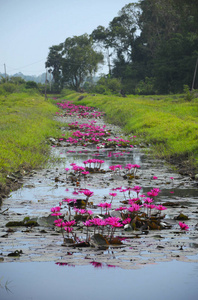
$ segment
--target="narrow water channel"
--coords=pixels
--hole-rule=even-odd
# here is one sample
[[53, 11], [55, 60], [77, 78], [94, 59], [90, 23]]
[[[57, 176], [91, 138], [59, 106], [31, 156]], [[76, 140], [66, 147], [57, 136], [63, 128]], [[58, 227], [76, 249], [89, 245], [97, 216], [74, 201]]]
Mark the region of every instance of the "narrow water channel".
[[[21, 299], [53, 299], [57, 296], [75, 299], [98, 299], [102, 297], [112, 299], [131, 299], [132, 294], [134, 298], [143, 299], [196, 299], [198, 288], [196, 284], [198, 275], [198, 192], [197, 183], [177, 173], [163, 161], [152, 158], [150, 149], [142, 149], [135, 145], [135, 138], [132, 136], [130, 143], [123, 145], [105, 144], [103, 140], [93, 144], [91, 142], [74, 144], [63, 138], [56, 140], [50, 140], [52, 154], [55, 162], [49, 164], [45, 170], [33, 171], [25, 177], [22, 188], [12, 193], [5, 199], [1, 208], [0, 223], [1, 232], [0, 241], [0, 295], [2, 300]], [[115, 235], [120, 237], [120, 244], [102, 245], [85, 247], [81, 244], [70, 244], [64, 243], [59, 230], [54, 227], [54, 221], [57, 217], [51, 216], [51, 208], [56, 207], [65, 198], [75, 198], [85, 200], [85, 196], [81, 192], [84, 188], [93, 192], [88, 208], [92, 211], [94, 216], [100, 216], [101, 210], [100, 203], [111, 203], [110, 217], [121, 217], [121, 213], [115, 209], [126, 204], [129, 199], [137, 198], [137, 194], [133, 187], [141, 186], [140, 199], [147, 197], [147, 193], [155, 188], [161, 190], [152, 203], [166, 207], [163, 214], [159, 228], [153, 228], [141, 226], [134, 228], [116, 228]], [[81, 167], [85, 166], [84, 162], [91, 159], [97, 159], [103, 162], [101, 168], [96, 172], [90, 172], [86, 175], [77, 176], [72, 169], [72, 164]], [[64, 123], [91, 124], [88, 118], [80, 118], [76, 111], [73, 115], [66, 113], [58, 117], [63, 123], [63, 137], [65, 130]], [[20, 222], [25, 218], [37, 222], [37, 226], [5, 226], [9, 221]], [[74, 229], [80, 241], [84, 241], [86, 236], [86, 229], [80, 221]], [[120, 129], [112, 125], [108, 124], [111, 134], [107, 139], [123, 136]], [[183, 221], [175, 219], [181, 214], [187, 217], [186, 223], [190, 228], [186, 231], [181, 229], [178, 223]], [[141, 166], [136, 171], [135, 176], [127, 174], [126, 164]], [[106, 125], [102, 118], [96, 118], [93, 124], [103, 129]], [[109, 167], [118, 165], [122, 166], [115, 173]], [[116, 192], [116, 196], [112, 199], [111, 192]], [[130, 187], [130, 197], [125, 190]], [[141, 205], [142, 214], [146, 209]], [[68, 210], [64, 217], [68, 219]], [[90, 236], [94, 233], [91, 227]], [[76, 213], [72, 212], [73, 218]]]

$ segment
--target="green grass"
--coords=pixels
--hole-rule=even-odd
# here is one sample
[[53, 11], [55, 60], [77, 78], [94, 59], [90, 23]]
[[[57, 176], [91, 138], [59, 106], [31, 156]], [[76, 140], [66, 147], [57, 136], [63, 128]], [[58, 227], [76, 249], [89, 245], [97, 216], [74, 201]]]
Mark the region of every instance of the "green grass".
[[12, 172], [15, 172], [22, 169], [29, 169], [42, 167], [45, 164], [49, 157], [50, 147], [46, 142], [49, 137], [61, 137], [60, 124], [53, 120], [57, 109], [50, 101], [45, 101], [44, 97], [32, 91], [29, 92], [19, 93], [14, 93], [7, 95], [0, 95], [0, 175], [0, 181], [1, 183], [5, 182], [6, 175]]
[[132, 95], [125, 98], [121, 97], [113, 96], [96, 95], [82, 94], [86, 97], [78, 102], [80, 94], [74, 93], [67, 95], [65, 95], [64, 99], [72, 100], [76, 103], [83, 105], [93, 106], [105, 112], [107, 121], [118, 125], [122, 127], [127, 135], [128, 134], [132, 133], [140, 137], [144, 141], [152, 144], [156, 155], [167, 158], [168, 159], [172, 157], [188, 160], [190, 164], [198, 170], [198, 98], [193, 99], [190, 103], [184, 100], [184, 95], [152, 96], [136, 96]]

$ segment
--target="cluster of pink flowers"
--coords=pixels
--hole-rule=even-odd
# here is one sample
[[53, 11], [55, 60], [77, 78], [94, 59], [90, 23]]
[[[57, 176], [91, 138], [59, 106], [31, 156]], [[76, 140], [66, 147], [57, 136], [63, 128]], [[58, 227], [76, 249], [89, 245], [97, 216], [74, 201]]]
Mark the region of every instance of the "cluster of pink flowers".
[[74, 211], [78, 214], [82, 215], [86, 214], [91, 215], [93, 214], [93, 211], [84, 209], [79, 209], [75, 207], [74, 206]]
[[140, 168], [140, 165], [134, 164], [130, 164], [130, 163], [126, 165], [125, 168], [126, 169], [130, 172], [128, 173], [132, 172], [133, 169], [133, 173], [135, 176], [136, 170]]
[[[71, 144], [76, 144], [80, 142], [83, 143], [89, 142], [96, 143], [102, 143], [102, 141], [103, 141], [103, 146], [106, 142], [107, 144], [112, 143], [119, 147], [129, 145], [127, 146], [133, 147], [130, 140], [126, 140], [122, 138], [115, 137], [114, 139], [110, 138], [106, 139], [108, 140], [102, 140], [104, 137], [108, 137], [111, 133], [106, 130], [106, 125], [101, 126], [96, 126], [93, 124], [97, 121], [93, 120], [95, 121], [90, 121], [89, 123], [79, 124], [77, 121], [69, 124], [70, 128], [73, 128], [78, 129], [72, 133], [73, 137], [69, 137], [69, 138], [65, 140]], [[90, 107], [78, 105], [78, 106], [74, 105], [71, 101], [67, 101], [64, 103], [57, 103], [57, 107], [58, 106], [62, 109], [67, 111], [66, 115], [76, 116], [79, 118], [100, 118], [105, 113], [101, 112], [93, 111], [94, 109]], [[120, 153], [119, 154], [115, 154], [118, 158], [118, 155], [123, 155]], [[64, 140], [62, 138], [58, 140], [60, 141]], [[84, 146], [86, 145], [85, 143]]]
[[50, 215], [55, 216], [59, 216], [63, 214], [61, 213], [60, 212], [61, 207], [59, 206], [55, 207], [52, 207], [51, 210], [52, 214]]
[[[84, 222], [83, 223], [86, 227], [95, 226], [101, 227], [102, 226], [111, 226], [113, 229], [113, 227], [120, 228], [118, 227], [123, 227], [122, 219], [118, 217], [109, 217], [105, 219], [95, 218], [91, 219]], [[129, 218], [127, 221], [128, 222], [129, 222]], [[124, 222], [125, 224], [126, 222], [126, 221]], [[130, 220], [131, 222], [131, 219]]]
[[93, 163], [93, 169], [100, 169], [102, 164], [104, 163], [104, 160], [96, 159], [89, 159], [85, 161], [83, 161], [83, 165], [84, 163], [85, 167], [87, 167], [91, 168]]
[[[147, 195], [140, 195], [142, 187], [137, 185], [133, 187], [118, 187], [113, 189], [109, 194], [111, 197], [111, 203], [105, 202], [97, 204], [97, 208], [101, 208], [101, 215], [98, 217], [93, 217], [93, 211], [87, 209], [88, 199], [94, 195], [94, 192], [87, 189], [75, 188], [73, 194], [83, 194], [86, 198], [84, 208], [78, 208], [76, 199], [67, 198], [63, 199], [59, 206], [53, 207], [51, 209], [52, 216], [56, 216], [59, 218], [54, 221], [55, 226], [61, 228], [61, 232], [65, 231], [68, 235], [73, 232], [76, 221], [71, 219], [71, 207], [80, 220], [79, 215], [83, 216], [80, 221], [85, 220], [83, 224], [86, 228], [87, 232], [86, 237], [86, 241], [90, 240], [88, 234], [89, 230], [88, 227], [92, 227], [99, 232], [103, 233], [105, 227], [108, 232], [108, 235], [111, 239], [115, 232], [116, 228], [122, 228], [123, 226], [132, 222], [136, 216], [141, 216], [142, 212], [149, 218], [151, 216], [151, 211], [155, 210], [159, 211], [156, 215], [160, 220], [162, 211], [168, 209], [160, 204], [155, 205], [154, 201], [160, 192], [160, 188], [154, 188], [147, 192]], [[130, 140], [136, 137], [135, 136], [128, 139], [118, 138], [109, 138], [110, 132], [107, 130], [105, 125], [101, 127], [96, 125], [96, 121], [92, 120], [81, 124], [77, 121], [69, 124], [71, 129], [75, 130], [69, 139], [61, 138], [58, 141], [65, 141], [71, 144], [79, 144], [85, 146], [87, 142], [94, 144], [101, 144], [96, 146], [97, 152], [93, 155], [100, 155], [101, 153], [100, 148], [115, 145], [119, 147], [124, 146], [132, 147]], [[104, 113], [97, 112], [92, 108], [79, 105], [77, 106], [68, 101], [64, 103], [56, 103], [61, 109], [66, 110], [66, 115], [74, 115], [80, 118], [100, 118]], [[99, 170], [104, 162], [104, 160], [94, 158], [83, 161], [84, 166], [80, 166], [74, 163], [70, 164], [72, 169], [65, 168], [66, 174], [70, 171], [76, 175], [80, 176], [89, 174], [90, 168]], [[140, 169], [140, 165], [128, 163], [125, 167], [119, 164], [109, 166], [110, 171], [121, 173], [121, 169], [125, 175], [130, 175], [135, 177], [137, 170]], [[118, 195], [114, 192], [116, 191], [123, 193], [124, 199], [123, 203], [127, 206], [121, 206], [113, 209], [120, 212], [120, 217], [113, 217], [109, 214], [112, 207], [112, 199]], [[65, 203], [69, 213], [69, 221], [64, 221], [64, 216], [60, 211], [63, 207], [60, 206]], [[113, 153], [109, 150], [108, 157], [118, 157], [131, 152], [117, 152]], [[180, 228], [185, 231], [189, 230], [189, 226], [185, 223], [179, 222]], [[130, 194], [135, 192], [136, 194], [133, 199]], [[158, 176], [153, 176], [152, 179], [157, 180]], [[175, 178], [171, 177], [169, 178], [172, 180]], [[103, 215], [102, 213], [104, 209], [105, 213]]]
[[158, 188], [153, 188], [151, 191], [147, 192], [147, 195], [150, 197], [154, 197], [158, 196], [158, 195], [160, 191], [160, 189]]
[[66, 110], [67, 112], [67, 114], [71, 116], [76, 115], [80, 118], [98, 118], [104, 115], [104, 113], [102, 112], [98, 112], [94, 111], [94, 108], [80, 105], [74, 105], [71, 101], [67, 101], [63, 103], [57, 103], [57, 106], [61, 108], [62, 110]]

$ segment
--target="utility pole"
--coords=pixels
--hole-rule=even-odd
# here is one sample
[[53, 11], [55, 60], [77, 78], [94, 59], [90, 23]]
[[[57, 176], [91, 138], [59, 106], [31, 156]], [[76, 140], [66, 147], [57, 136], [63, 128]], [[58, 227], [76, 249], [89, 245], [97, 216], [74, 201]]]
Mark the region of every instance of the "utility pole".
[[49, 72], [50, 74], [50, 93], [51, 91], [51, 74], [52, 76], [51, 72], [52, 72], [50, 68]]
[[198, 59], [197, 57], [196, 64], [194, 72], [193, 81], [191, 91], [193, 91], [194, 87], [195, 80], [197, 71], [198, 63]]
[[108, 65], [109, 71], [109, 75], [111, 75], [111, 68], [110, 57], [111, 55], [109, 53], [109, 48], [107, 48], [107, 55]]
[[46, 72], [45, 85], [45, 100], [47, 100], [47, 92], [46, 94], [47, 86], [47, 69], [46, 67]]
[[6, 64], [4, 62], [4, 66], [5, 78], [6, 83], [7, 82], [7, 78], [6, 69]]

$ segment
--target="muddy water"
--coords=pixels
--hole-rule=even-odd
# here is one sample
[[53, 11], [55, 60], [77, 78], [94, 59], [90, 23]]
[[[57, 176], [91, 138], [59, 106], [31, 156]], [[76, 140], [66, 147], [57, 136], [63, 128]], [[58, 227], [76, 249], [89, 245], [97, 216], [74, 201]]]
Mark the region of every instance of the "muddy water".
[[[41, 171], [34, 171], [24, 178], [23, 188], [13, 193], [4, 202], [1, 208], [0, 223], [1, 232], [0, 237], [1, 256], [0, 277], [0, 290], [3, 294], [5, 299], [23, 299], [19, 297], [24, 294], [24, 299], [38, 299], [38, 293], [43, 296], [44, 291], [40, 279], [44, 277], [48, 280], [48, 299], [52, 299], [51, 285], [62, 286], [61, 282], [64, 277], [68, 285], [71, 285], [74, 279], [78, 282], [79, 290], [75, 290], [75, 296], [86, 286], [92, 286], [84, 298], [80, 293], [82, 299], [91, 299], [90, 295], [94, 292], [94, 298], [98, 299], [104, 295], [111, 299], [118, 299], [117, 295], [123, 295], [123, 287], [125, 295], [123, 299], [131, 299], [128, 295], [132, 277], [135, 287], [144, 281], [145, 287], [144, 292], [140, 289], [136, 291], [140, 299], [159, 299], [166, 299], [172, 295], [178, 296], [179, 299], [185, 299], [184, 295], [189, 295], [188, 300], [193, 298], [198, 289], [193, 283], [197, 281], [198, 251], [198, 193], [197, 182], [193, 182], [187, 177], [182, 176], [173, 171], [164, 161], [153, 159], [149, 149], [141, 149], [137, 147], [124, 149], [98, 149], [92, 145], [84, 147], [80, 146], [75, 147], [64, 142], [52, 146], [52, 155], [57, 161]], [[54, 230], [53, 224], [54, 218], [50, 216], [50, 208], [56, 206], [64, 197], [72, 198], [76, 197], [84, 199], [82, 195], [73, 195], [80, 188], [88, 188], [95, 194], [90, 198], [94, 205], [106, 201], [110, 202], [111, 198], [108, 193], [117, 187], [132, 187], [137, 185], [142, 187], [141, 194], [145, 194], [154, 187], [160, 188], [161, 192], [155, 200], [155, 204], [174, 203], [174, 205], [166, 208], [164, 221], [171, 227], [163, 230], [151, 230], [147, 232], [118, 230], [117, 234], [123, 238], [122, 246], [114, 245], [105, 249], [64, 246], [60, 233]], [[98, 158], [105, 161], [102, 167], [105, 173], [97, 173], [80, 179], [78, 187], [67, 176], [64, 168], [71, 168], [71, 163], [84, 166], [82, 162], [90, 158]], [[119, 164], [124, 166], [128, 163], [141, 165], [137, 172], [137, 177], [131, 181], [123, 179], [123, 174], [114, 174], [109, 171], [109, 166]], [[25, 216], [38, 221], [39, 227], [6, 227], [5, 224], [10, 221], [22, 221]], [[190, 228], [188, 232], [180, 230], [178, 223], [175, 219], [181, 212], [190, 218], [186, 222]], [[125, 196], [117, 191], [117, 195], [112, 201], [112, 211], [120, 205]], [[123, 134], [119, 128], [108, 125], [116, 136]], [[15, 297], [8, 291], [11, 280], [14, 284]], [[75, 118], [61, 117], [60, 121], [71, 123]], [[162, 285], [164, 290], [158, 288], [154, 290], [150, 288], [153, 283]], [[19, 257], [7, 256], [16, 251], [22, 251]], [[100, 289], [96, 284], [98, 280], [105, 289], [99, 293]], [[74, 289], [67, 290], [69, 296], [73, 298]], [[94, 206], [93, 210], [96, 215], [100, 213], [100, 209]], [[27, 282], [26, 289], [21, 293], [21, 285]], [[90, 278], [87, 282], [83, 280], [84, 274], [88, 274]], [[83, 240], [85, 233], [81, 230], [78, 234]], [[120, 286], [116, 283], [121, 275], [122, 283]], [[35, 283], [34, 289], [30, 284], [33, 279]], [[99, 125], [104, 125], [101, 119], [97, 121]], [[131, 192], [131, 198], [136, 196], [136, 192]], [[183, 270], [185, 270], [185, 277], [181, 276]], [[152, 272], [152, 281], [148, 279]], [[148, 298], [147, 289], [149, 289], [150, 298]], [[111, 278], [108, 285], [106, 278]], [[154, 181], [153, 176], [158, 177]], [[118, 290], [114, 289], [116, 284]], [[112, 156], [108, 157], [111, 151]], [[173, 181], [170, 177], [174, 177]]]

